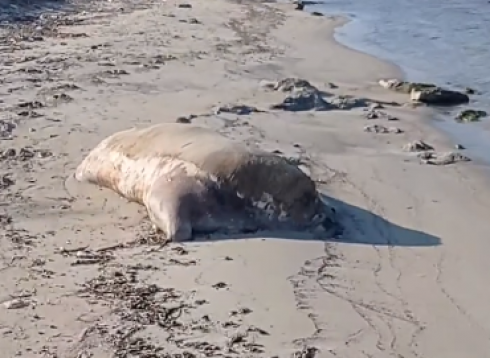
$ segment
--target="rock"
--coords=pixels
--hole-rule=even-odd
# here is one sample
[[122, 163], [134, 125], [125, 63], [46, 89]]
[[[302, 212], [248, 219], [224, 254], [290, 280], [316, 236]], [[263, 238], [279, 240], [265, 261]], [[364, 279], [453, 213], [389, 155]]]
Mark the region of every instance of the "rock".
[[414, 83], [405, 81], [401, 81], [396, 79], [383, 79], [377, 82], [384, 88], [403, 93], [410, 94], [414, 89], [418, 91], [422, 90], [431, 89], [437, 88], [437, 86], [433, 84], [425, 83]]
[[296, 4], [295, 10], [299, 10], [300, 11], [304, 10], [304, 6], [305, 6], [303, 2], [304, 1], [299, 0], [301, 1], [297, 1]]
[[384, 109], [384, 106], [383, 105], [379, 103], [374, 102], [370, 104], [367, 109], [369, 111], [373, 111], [379, 109]]
[[303, 79], [295, 78], [286, 78], [279, 81], [269, 81], [265, 80], [261, 81], [260, 85], [262, 88], [266, 88], [272, 90], [284, 92], [289, 92], [295, 89], [306, 88], [316, 88], [308, 81]]
[[469, 95], [472, 95], [476, 93], [477, 92], [473, 89], [469, 87], [466, 87], [464, 92]]
[[482, 118], [487, 116], [487, 112], [480, 110], [476, 110], [468, 109], [460, 112], [455, 119], [459, 122], [474, 122], [478, 121]]
[[403, 130], [400, 129], [396, 127], [387, 127], [380, 125], [375, 124], [373, 125], [369, 125], [364, 127], [364, 131], [368, 132], [377, 133], [394, 133], [396, 134], [403, 133]]
[[434, 84], [428, 83], [421, 83], [402, 81], [395, 79], [381, 79], [378, 83], [384, 88], [403, 93], [410, 94], [412, 101], [423, 102], [421, 103], [436, 105], [456, 105], [466, 103], [470, 100], [467, 94], [460, 92], [442, 88]]
[[215, 114], [217, 115], [221, 113], [232, 113], [238, 115], [248, 115], [255, 112], [261, 112], [261, 111], [254, 107], [249, 106], [245, 105], [235, 104], [227, 104], [229, 105], [219, 106], [215, 108]]
[[442, 105], [446, 106], [451, 105], [457, 105], [467, 103], [469, 102], [469, 98], [466, 94], [456, 91], [435, 87], [437, 88], [424, 89], [420, 90], [416, 89], [412, 89], [410, 96], [411, 101], [420, 102], [427, 104], [434, 105]]
[[10, 301], [4, 302], [4, 304], [5, 308], [10, 309], [18, 309], [25, 308], [29, 306], [30, 306], [30, 302], [26, 300], [20, 299], [22, 298], [18, 298]]
[[185, 8], [187, 9], [192, 8], [192, 5], [188, 3], [181, 3], [183, 4], [178, 4], [178, 8]]
[[287, 111], [306, 111], [310, 110], [321, 111], [329, 110], [338, 108], [334, 105], [333, 105], [328, 102], [323, 98], [322, 93], [313, 87], [303, 87], [301, 88], [297, 88], [290, 93], [281, 103], [271, 106], [271, 109], [281, 109]]
[[317, 16], [320, 17], [324, 16], [324, 14], [320, 12], [314, 11], [310, 14], [313, 16]]
[[405, 145], [404, 148], [405, 151], [413, 152], [428, 151], [434, 150], [434, 148], [430, 145], [420, 140], [416, 140]]
[[459, 150], [464, 150], [466, 149], [463, 145], [459, 144], [457, 144], [456, 143], [455, 148]]
[[329, 100], [330, 104], [334, 105], [335, 106], [339, 109], [345, 110], [349, 110], [355, 108], [362, 107], [366, 107], [367, 105], [366, 100], [349, 96], [337, 96]]
[[437, 153], [433, 152], [425, 152], [418, 155], [420, 159], [423, 164], [436, 165], [447, 165], [452, 164], [463, 161], [472, 161], [469, 157], [462, 155], [461, 153], [455, 152]]
[[176, 119], [176, 123], [183, 123], [187, 124], [191, 123], [193, 119], [197, 118], [197, 115], [191, 114], [192, 115], [185, 116], [181, 116]]

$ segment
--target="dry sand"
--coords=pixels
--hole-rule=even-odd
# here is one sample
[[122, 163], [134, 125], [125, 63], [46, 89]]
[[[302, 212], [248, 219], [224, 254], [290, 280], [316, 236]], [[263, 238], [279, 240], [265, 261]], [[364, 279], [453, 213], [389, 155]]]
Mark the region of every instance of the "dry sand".
[[[192, 1], [189, 9], [172, 0], [130, 8], [127, 3], [105, 3], [105, 12], [76, 15], [87, 19], [79, 25], [61, 28], [59, 32], [82, 36], [45, 34], [43, 41], [18, 40], [13, 44], [2, 37], [0, 57], [2, 122], [1, 240], [0, 287], [0, 346], [4, 357], [162, 357], [183, 351], [183, 357], [218, 356], [288, 357], [299, 349], [298, 357], [454, 358], [487, 356], [490, 351], [490, 288], [487, 277], [490, 267], [489, 185], [473, 162], [442, 166], [423, 165], [415, 155], [402, 150], [403, 144], [420, 139], [440, 150], [450, 149], [452, 144], [425, 124], [427, 110], [386, 105], [384, 111], [400, 120], [366, 119], [364, 108], [315, 112], [270, 112], [247, 115], [211, 114], [214, 105], [243, 104], [263, 109], [283, 99], [286, 94], [261, 90], [258, 82], [297, 76], [334, 95], [345, 94], [387, 102], [406, 103], [407, 97], [385, 91], [376, 84], [377, 79], [398, 76], [397, 69], [368, 56], [348, 50], [331, 40], [334, 29], [344, 20], [293, 11], [291, 5], [250, 2], [237, 3], [220, 0]], [[153, 237], [143, 210], [107, 191], [74, 182], [72, 173], [85, 154], [107, 135], [129, 127], [176, 121], [177, 116], [197, 115], [191, 122], [216, 129], [227, 136], [306, 161], [312, 174], [338, 212], [345, 231], [339, 236], [325, 240], [278, 234], [171, 245], [161, 248], [151, 245]], [[372, 133], [362, 129], [371, 124], [399, 127], [404, 133]]]

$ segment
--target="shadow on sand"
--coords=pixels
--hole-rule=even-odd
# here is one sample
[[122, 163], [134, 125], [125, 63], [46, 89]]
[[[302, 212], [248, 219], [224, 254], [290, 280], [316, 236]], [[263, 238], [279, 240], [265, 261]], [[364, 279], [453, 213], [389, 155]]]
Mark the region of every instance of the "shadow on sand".
[[383, 246], [414, 247], [436, 246], [441, 244], [441, 240], [437, 237], [423, 232], [403, 227], [390, 222], [382, 217], [376, 214], [356, 206], [328, 197], [324, 197], [324, 201], [333, 207], [336, 213], [336, 223], [330, 222], [325, 224], [328, 234], [304, 232], [261, 231], [249, 234], [245, 233], [234, 235], [219, 234], [203, 235], [197, 234], [193, 241], [196, 242], [205, 242], [223, 240], [250, 239], [277, 239], [332, 242], [351, 244], [359, 244]]

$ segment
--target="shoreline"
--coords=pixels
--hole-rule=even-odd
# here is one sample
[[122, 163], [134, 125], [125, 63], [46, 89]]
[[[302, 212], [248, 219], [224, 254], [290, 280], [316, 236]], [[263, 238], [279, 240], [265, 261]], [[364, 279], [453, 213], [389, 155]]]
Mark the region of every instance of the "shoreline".
[[[490, 150], [490, 146], [486, 145], [487, 141], [481, 134], [482, 129], [477, 127], [466, 125], [466, 128], [461, 128], [461, 124], [453, 123], [454, 117], [461, 108], [449, 108], [449, 114], [447, 110], [427, 109], [430, 113], [426, 115], [428, 124], [447, 138], [447, 140], [462, 145], [468, 149], [464, 152], [469, 154], [474, 161], [485, 168], [478, 172], [488, 177], [488, 167], [490, 160], [486, 154]], [[358, 43], [358, 47], [355, 46], [356, 41], [350, 44], [344, 42], [334, 34], [334, 39], [341, 45], [347, 48], [373, 57], [395, 68], [398, 74], [395, 78], [408, 81], [418, 81], [422, 76], [420, 70], [411, 70], [419, 72], [418, 79], [410, 76], [407, 69], [404, 69], [402, 65], [398, 64], [394, 61], [374, 54], [374, 49], [370, 51], [362, 49], [362, 45]], [[348, 26], [350, 22], [362, 20], [351, 18], [346, 14], [334, 14], [333, 16], [345, 17], [346, 21], [336, 29], [341, 30], [344, 26]], [[312, 5], [311, 7], [316, 10], [321, 10], [321, 5]], [[463, 106], [463, 108], [472, 108], [471, 104]], [[326, 11], [324, 15], [328, 16], [330, 14]], [[347, 32], [344, 36], [349, 36]], [[431, 82], [429, 78], [428, 82]]]
[[[345, 358], [364, 356], [413, 358], [483, 356], [490, 350], [487, 276], [490, 264], [487, 258], [490, 206], [486, 179], [473, 174], [477, 164], [427, 165], [405, 146], [419, 139], [433, 146], [438, 154], [452, 149], [449, 139], [427, 123], [428, 109], [404, 106], [408, 96], [381, 89], [376, 79], [397, 77], [397, 67], [337, 42], [333, 32], [344, 20], [339, 17], [318, 17], [294, 10], [292, 4], [216, 0], [183, 2], [174, 0], [147, 5], [134, 0], [135, 11], [120, 12], [123, 3], [117, 0], [105, 5], [103, 16], [95, 11], [80, 15], [76, 26], [54, 25], [58, 31], [47, 30], [35, 41], [16, 32], [1, 40], [0, 72], [4, 78], [0, 150], [5, 171], [2, 189], [0, 277], [3, 291], [0, 343], [8, 356], [42, 357], [48, 354], [69, 358], [93, 355], [102, 358], [132, 353], [158, 357], [202, 357], [210, 354], [228, 356]], [[106, 137], [123, 129], [177, 121], [180, 117], [242, 143], [307, 163], [305, 170], [317, 182], [319, 190], [336, 210], [344, 232], [339, 236], [319, 238], [308, 233], [260, 233], [159, 246], [142, 207], [127, 202], [111, 192], [73, 181], [72, 173], [87, 153]], [[285, 110], [289, 93], [261, 88], [261, 81], [276, 81], [293, 76], [310, 82], [324, 98], [304, 105], [325, 110]], [[247, 114], [215, 109], [235, 106], [260, 109]], [[379, 107], [379, 117], [367, 119], [371, 106]], [[39, 31], [27, 26], [23, 33]]]

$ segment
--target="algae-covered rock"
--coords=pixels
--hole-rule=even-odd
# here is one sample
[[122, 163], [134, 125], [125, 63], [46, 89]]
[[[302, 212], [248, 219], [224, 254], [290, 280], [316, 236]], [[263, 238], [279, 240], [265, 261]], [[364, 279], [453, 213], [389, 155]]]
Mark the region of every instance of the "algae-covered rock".
[[387, 89], [402, 93], [410, 94], [411, 101], [434, 105], [446, 106], [463, 104], [469, 102], [469, 97], [466, 93], [442, 88], [434, 84], [403, 81], [395, 79], [384, 79], [379, 81], [379, 84], [383, 87]]
[[390, 79], [386, 80], [379, 80], [379, 84], [383, 87], [397, 92], [409, 94], [414, 90], [419, 91], [433, 89], [437, 88], [436, 84], [426, 83], [418, 83], [414, 82], [402, 81], [395, 79]]
[[482, 118], [487, 116], [487, 112], [480, 110], [467, 109], [462, 111], [457, 115], [456, 120], [456, 121], [461, 122], [474, 122], [478, 121]]

